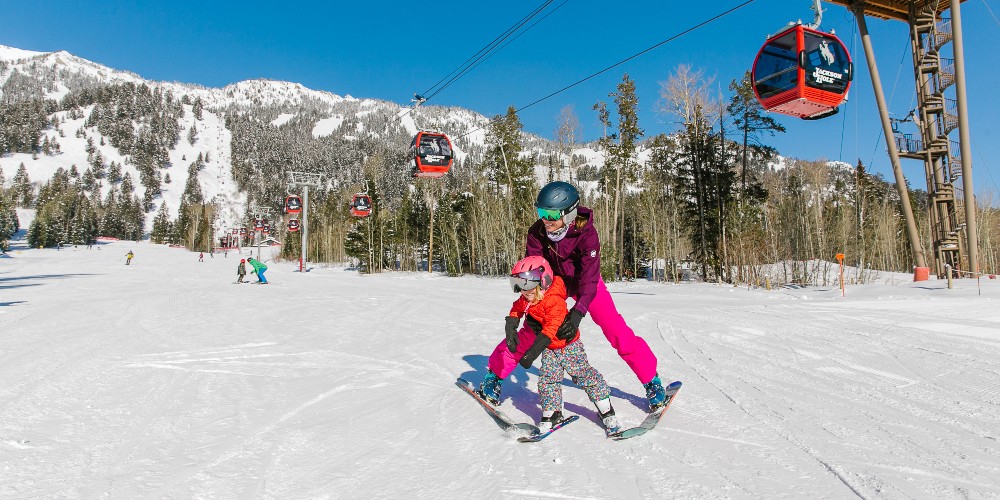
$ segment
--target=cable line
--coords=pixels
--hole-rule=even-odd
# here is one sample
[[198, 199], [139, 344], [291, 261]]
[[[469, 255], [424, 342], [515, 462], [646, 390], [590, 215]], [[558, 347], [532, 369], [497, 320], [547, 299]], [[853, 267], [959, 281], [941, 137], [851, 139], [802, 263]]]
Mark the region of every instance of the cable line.
[[[496, 47], [518, 30], [534, 17], [550, 5], [555, 0], [545, 0], [541, 5], [537, 7], [527, 15], [498, 36], [455, 69], [420, 95], [424, 100], [428, 100], [440, 92], [453, 83], [465, 73], [474, 65], [496, 49]], [[447, 83], [441, 84], [447, 80]], [[456, 73], [460, 73], [453, 77]]]
[[[667, 39], [622, 60], [545, 96], [515, 110], [515, 112], [520, 112], [550, 98], [574, 87], [651, 51], [661, 46], [685, 35], [732, 13], [756, 1], [757, 0], [747, 0], [740, 4], [683, 31]], [[464, 137], [472, 133], [484, 129], [480, 127], [467, 132], [458, 138]], [[488, 123], [492, 122], [496, 119], [490, 119]]]
[[[565, 0], [560, 4], [547, 12], [547, 13], [532, 24], [508, 40], [504, 44], [488, 54], [484, 54], [476, 63], [470, 66], [457, 75], [453, 80], [457, 80], [474, 69], [500, 51], [536, 25], [542, 21], [561, 7], [566, 4], [569, 0]], [[449, 84], [434, 92], [431, 96], [433, 96], [440, 92], [453, 82], [449, 82]]]
[[997, 17], [987, 3], [986, 0], [983, 0], [983, 3], [987, 10], [993, 18], [997, 25], [1000, 26], [1000, 20], [997, 19]]

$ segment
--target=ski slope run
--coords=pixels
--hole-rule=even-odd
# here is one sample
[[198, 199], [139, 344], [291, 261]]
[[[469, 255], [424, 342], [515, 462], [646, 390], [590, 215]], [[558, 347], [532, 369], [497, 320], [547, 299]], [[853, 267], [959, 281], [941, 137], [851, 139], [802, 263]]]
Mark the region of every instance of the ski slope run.
[[[1000, 324], [998, 280], [960, 281], [952, 291], [941, 281], [887, 283], [848, 287], [844, 298], [836, 288], [752, 290], [705, 284], [666, 285], [641, 282], [609, 285], [621, 312], [658, 355], [664, 381], [681, 379], [685, 386], [657, 429], [643, 436], [619, 442], [606, 439], [596, 412], [582, 391], [565, 382], [566, 411], [582, 419], [540, 443], [524, 444], [502, 431], [474, 400], [453, 385], [457, 376], [479, 383], [490, 351], [503, 338], [502, 318], [514, 297], [503, 279], [402, 273], [367, 276], [342, 268], [316, 268], [305, 274], [265, 253], [270, 285], [235, 285], [238, 254], [208, 256], [142, 242], [104, 242], [97, 247], [30, 250], [17, 240], [9, 258], [0, 259], [0, 497], [5, 498], [657, 498], [1000, 498]], [[590, 361], [607, 377], [623, 426], [636, 425], [645, 415], [642, 387], [588, 318], [581, 326]], [[502, 411], [520, 421], [538, 421], [537, 371], [518, 369], [504, 384]], [[129, 267], [124, 264], [129, 249], [137, 255]]]

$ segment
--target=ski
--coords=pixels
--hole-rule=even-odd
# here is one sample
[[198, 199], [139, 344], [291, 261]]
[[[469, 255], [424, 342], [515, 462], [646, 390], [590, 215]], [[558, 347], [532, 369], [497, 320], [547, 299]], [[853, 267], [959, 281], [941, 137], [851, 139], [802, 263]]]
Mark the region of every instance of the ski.
[[579, 415], [573, 415], [558, 422], [549, 430], [543, 433], [534, 433], [529, 436], [525, 436], [518, 438], [518, 442], [526, 443], [531, 442], [538, 442], [552, 434], [554, 432], [566, 425], [579, 419]]
[[665, 404], [660, 408], [648, 414], [641, 424], [635, 427], [619, 431], [619, 432], [608, 434], [609, 437], [615, 440], [623, 440], [642, 435], [656, 427], [658, 423], [671, 404], [683, 384], [679, 381], [674, 381], [665, 388], [665, 392], [667, 397]]
[[539, 429], [535, 425], [528, 423], [520, 423], [516, 422], [497, 408], [481, 397], [470, 382], [461, 378], [457, 378], [456, 384], [478, 401], [503, 430], [508, 431], [515, 430], [527, 432], [533, 434], [539, 433]]

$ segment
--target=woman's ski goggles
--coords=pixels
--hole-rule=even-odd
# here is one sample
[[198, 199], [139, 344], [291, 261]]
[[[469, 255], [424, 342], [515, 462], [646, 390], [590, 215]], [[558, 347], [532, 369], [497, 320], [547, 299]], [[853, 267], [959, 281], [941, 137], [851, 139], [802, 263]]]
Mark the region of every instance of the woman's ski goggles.
[[540, 285], [542, 280], [542, 269], [532, 269], [534, 270], [525, 271], [509, 277], [509, 282], [514, 292], [520, 292], [534, 289]]
[[537, 212], [540, 219], [551, 221], [555, 221], [563, 217], [564, 213], [562, 210], [556, 209], [537, 208]]

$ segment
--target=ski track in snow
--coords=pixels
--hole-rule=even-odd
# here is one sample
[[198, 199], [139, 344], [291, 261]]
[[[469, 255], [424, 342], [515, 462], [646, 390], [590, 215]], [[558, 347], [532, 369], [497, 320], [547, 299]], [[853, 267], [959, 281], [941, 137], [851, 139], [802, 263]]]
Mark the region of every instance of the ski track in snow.
[[[0, 265], [4, 294], [0, 313], [0, 498], [104, 497], [109, 498], [530, 498], [553, 499], [632, 498], [1000, 498], [1000, 317], [983, 314], [1000, 292], [1000, 284], [985, 281], [982, 297], [968, 284], [946, 293], [904, 284], [849, 288], [846, 299], [829, 290], [738, 290], [712, 285], [610, 284], [618, 309], [658, 356], [661, 379], [684, 381], [684, 387], [655, 432], [619, 443], [606, 439], [593, 404], [568, 379], [564, 383], [565, 407], [582, 420], [541, 443], [516, 443], [517, 433], [504, 433], [475, 401], [453, 385], [456, 376], [479, 383], [491, 351], [503, 337], [502, 318], [514, 297], [502, 279], [399, 273], [369, 276], [318, 266], [308, 274], [293, 272], [295, 264], [269, 261], [268, 287], [232, 287], [238, 255], [197, 261], [197, 254], [146, 243], [114, 242], [93, 250], [26, 250], [21, 243]], [[589, 359], [608, 379], [620, 419], [628, 426], [645, 416], [643, 388], [588, 318], [581, 326]], [[537, 369], [518, 369], [504, 383], [501, 409], [517, 421], [538, 420]], [[136, 250], [132, 266], [124, 266], [123, 254]]]

